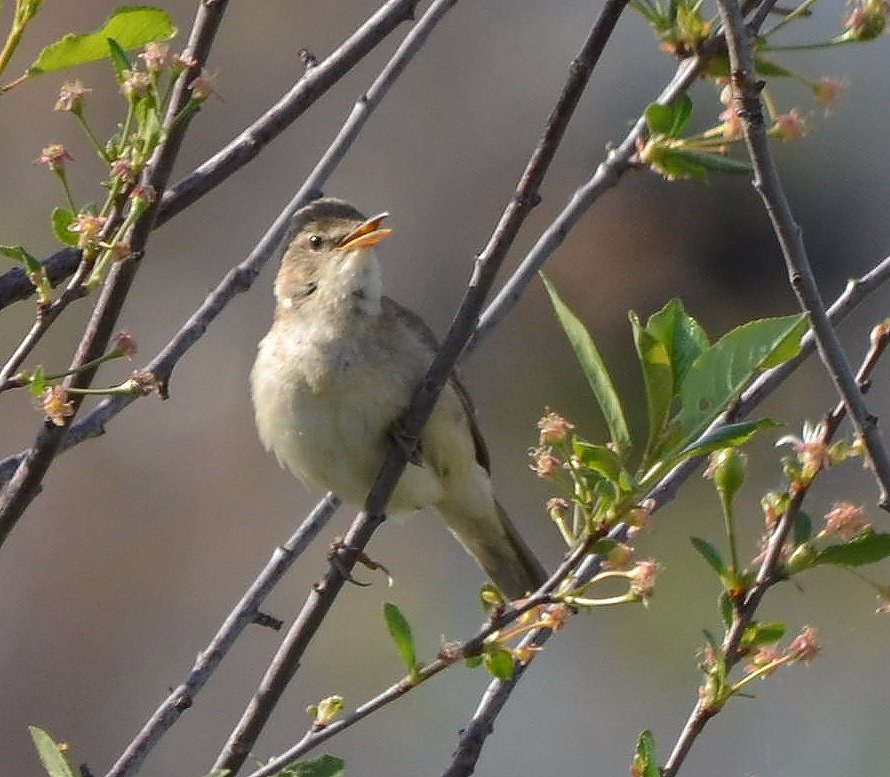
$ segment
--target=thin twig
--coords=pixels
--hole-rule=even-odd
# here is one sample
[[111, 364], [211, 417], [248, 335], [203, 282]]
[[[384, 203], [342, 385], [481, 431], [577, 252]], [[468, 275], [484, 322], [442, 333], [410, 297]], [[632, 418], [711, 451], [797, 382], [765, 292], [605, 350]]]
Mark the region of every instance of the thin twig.
[[290, 539], [275, 550], [271, 558], [228, 616], [215, 636], [200, 654], [184, 682], [173, 690], [153, 714], [105, 777], [125, 777], [137, 773], [145, 759], [161, 738], [190, 706], [245, 628], [251, 624], [267, 596], [335, 513], [340, 503], [338, 498], [329, 493], [304, 520]]
[[[43, 308], [39, 308], [35, 322], [0, 371], [0, 392], [20, 386], [13, 379], [20, 366], [42, 340], [48, 330], [69, 305], [87, 295], [83, 284], [93, 267], [94, 257], [89, 254], [87, 259], [83, 258], [82, 252], [77, 251], [79, 262], [70, 281], [61, 295]], [[118, 195], [97, 238], [99, 244], [110, 240], [120, 226], [123, 219], [123, 206], [132, 187], [129, 187]]]
[[[75, 372], [66, 382], [66, 386], [80, 389], [88, 387], [96, 369], [82, 369], [84, 365], [96, 359], [104, 352], [136, 274], [149, 237], [156, 208], [154, 204], [135, 223], [127, 241], [132, 251], [130, 257], [114, 265], [103, 287], [69, 369]], [[200, 2], [187, 49], [196, 64], [182, 73], [176, 83], [165, 122], [170, 129], [155, 151], [140, 181], [141, 185], [163, 192], [189, 123], [189, 117], [174, 124], [173, 120], [189, 99], [189, 84], [205, 62], [229, 0], [218, 0], [211, 4]], [[39, 430], [35, 444], [26, 456], [0, 495], [0, 546], [5, 541], [13, 527], [41, 488], [42, 479], [50, 466], [68, 429], [71, 420], [66, 418], [64, 425], [59, 426], [46, 419]], [[74, 415], [79, 408], [83, 397], [76, 394], [70, 398]]]
[[796, 221], [776, 168], [770, 148], [760, 95], [763, 84], [757, 81], [749, 31], [745, 24], [741, 9], [735, 0], [718, 0], [718, 9], [725, 29], [730, 62], [733, 100], [742, 123], [743, 132], [754, 172], [753, 184], [763, 200], [783, 255], [791, 286], [801, 307], [809, 316], [820, 357], [839, 394], [847, 405], [852, 423], [861, 437], [869, 454], [879, 489], [879, 506], [890, 512], [890, 460], [879, 429], [877, 417], [869, 411], [838, 337], [827, 316], [824, 304], [809, 261], [800, 226]]
[[[163, 225], [236, 172], [253, 159], [404, 21], [411, 19], [419, 0], [388, 0], [330, 55], [307, 70], [291, 89], [232, 141], [165, 192], [161, 200], [154, 227]], [[34, 286], [20, 267], [0, 275], [0, 310], [13, 303], [31, 297], [35, 292]], [[80, 251], [67, 247], [43, 260], [51, 284], [55, 286], [75, 271], [80, 261]]]

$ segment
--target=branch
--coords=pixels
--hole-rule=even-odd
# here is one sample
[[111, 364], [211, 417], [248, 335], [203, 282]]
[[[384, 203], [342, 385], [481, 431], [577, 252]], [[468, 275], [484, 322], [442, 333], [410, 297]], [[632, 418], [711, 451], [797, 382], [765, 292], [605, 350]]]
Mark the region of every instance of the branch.
[[[412, 17], [419, 0], [388, 0], [330, 55], [305, 73], [290, 90], [231, 142], [164, 193], [153, 226], [157, 228], [173, 218], [251, 161], [395, 29], [399, 25]], [[20, 267], [0, 275], [0, 310], [13, 303], [31, 297], [35, 292], [34, 286]], [[80, 261], [80, 250], [66, 248], [42, 260], [52, 285], [56, 286], [75, 271]]]
[[[743, 654], [740, 648], [746, 630], [753, 621], [757, 609], [768, 590], [785, 578], [782, 572], [785, 544], [799, 514], [813, 480], [794, 489], [789, 505], [770, 536], [764, 557], [754, 583], [735, 610], [733, 620], [721, 647], [727, 666], [727, 674], [742, 660]], [[713, 707], [701, 698], [693, 708], [664, 767], [661, 771], [662, 777], [675, 777], [695, 741], [703, 731], [708, 721], [718, 713], [723, 706]], [[870, 383], [870, 375], [887, 346], [890, 338], [886, 329], [872, 343], [855, 378], [857, 382], [857, 391], [866, 391]], [[847, 405], [842, 401], [827, 415], [820, 442], [827, 447], [837, 430], [847, 411]]]
[[[81, 370], [65, 382], [67, 387], [88, 388], [96, 369], [81, 369], [88, 363], [98, 358], [104, 351], [136, 274], [147, 243], [156, 210], [155, 203], [136, 221], [128, 241], [132, 252], [129, 258], [114, 265], [101, 291], [92, 315], [76, 351], [70, 370]], [[158, 146], [141, 179], [140, 184], [159, 192], [164, 190], [191, 117], [173, 124], [173, 120], [189, 99], [189, 84], [206, 60], [227, 5], [227, 0], [218, 0], [212, 4], [200, 3], [187, 47], [188, 55], [194, 58], [196, 64], [182, 73], [176, 83], [164, 124], [170, 128], [167, 135]], [[45, 419], [38, 433], [35, 444], [20, 463], [17, 470], [0, 495], [0, 546], [5, 541], [13, 527], [40, 489], [43, 477], [51, 464], [68, 429], [69, 419], [60, 427]], [[71, 399], [74, 415], [79, 409], [83, 396], [75, 395]]]
[[137, 773], [153, 748], [186, 710], [190, 708], [195, 698], [218, 667], [244, 629], [253, 622], [267, 596], [335, 513], [341, 501], [332, 494], [328, 494], [305, 519], [291, 538], [275, 550], [269, 561], [227, 617], [217, 633], [201, 653], [183, 683], [173, 690], [156, 710], [105, 777], [125, 777]]
[[809, 261], [800, 226], [795, 219], [776, 168], [769, 145], [759, 93], [764, 85], [755, 79], [755, 66], [747, 28], [736, 0], [718, 0], [718, 8], [725, 29], [730, 61], [733, 98], [738, 116], [742, 119], [743, 132], [755, 175], [753, 185], [762, 198], [784, 257], [790, 283], [800, 306], [809, 316], [819, 354], [838, 392], [847, 406], [854, 427], [863, 440], [869, 454], [879, 489], [879, 506], [890, 512], [890, 461], [878, 425], [878, 419], [869, 411], [838, 337], [830, 322]]

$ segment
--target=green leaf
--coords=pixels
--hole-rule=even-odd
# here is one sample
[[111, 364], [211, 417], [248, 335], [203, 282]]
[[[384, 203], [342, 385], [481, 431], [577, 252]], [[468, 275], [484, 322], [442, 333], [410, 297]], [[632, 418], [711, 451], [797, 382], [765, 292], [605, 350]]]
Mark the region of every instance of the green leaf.
[[683, 94], [674, 101], [671, 105], [673, 113], [673, 122], [668, 135], [672, 138], [678, 138], [686, 127], [692, 114], [693, 108], [693, 103], [691, 99], [687, 94]]
[[690, 179], [698, 183], [706, 184], [708, 180], [708, 170], [699, 162], [688, 156], [687, 152], [683, 152], [677, 149], [662, 146], [656, 148], [652, 153], [650, 159], [650, 166], [669, 181], [684, 180]]
[[726, 631], [728, 631], [733, 623], [734, 613], [734, 608], [733, 603], [726, 590], [723, 590], [720, 595], [718, 601], [719, 609], [721, 617], [721, 621]]
[[[684, 162], [688, 165], [690, 170], [721, 173], [734, 174], [750, 174], [752, 169], [748, 163], [741, 160], [734, 159], [721, 154], [716, 154], [686, 149], [674, 148], [669, 152], [677, 164]], [[700, 180], [694, 175], [689, 175], [696, 180]]]
[[498, 646], [495, 646], [484, 653], [484, 661], [486, 669], [496, 678], [502, 681], [508, 680], [512, 677], [514, 669], [514, 664], [512, 654], [507, 650]]
[[178, 33], [168, 14], [163, 9], [144, 6], [117, 8], [108, 18], [103, 26], [90, 33], [80, 34], [70, 33], [43, 49], [28, 69], [28, 76], [69, 68], [113, 56], [108, 40], [112, 38], [121, 49], [129, 50], [141, 47], [147, 43], [168, 40]]
[[616, 548], [618, 544], [615, 540], [605, 537], [596, 541], [590, 548], [590, 554], [606, 557]]
[[620, 458], [610, 449], [605, 446], [596, 445], [575, 439], [572, 446], [574, 454], [584, 466], [600, 474], [604, 477], [616, 483], [621, 480], [622, 466]]
[[38, 259], [29, 253], [23, 246], [19, 245], [10, 246], [4, 245], [0, 245], [0, 253], [22, 264], [27, 273], [41, 272], [42, 266]]
[[669, 415], [674, 394], [673, 373], [667, 346], [644, 329], [636, 314], [631, 311], [630, 320], [632, 325], [635, 345], [643, 376], [647, 402], [648, 432], [644, 462], [648, 462], [652, 456], [656, 456], [657, 444]]
[[557, 316], [575, 352], [581, 367], [593, 391], [607, 424], [613, 445], [619, 453], [630, 447], [631, 439], [620, 400], [604, 364], [589, 333], [581, 322], [562, 301], [550, 281], [541, 273], [541, 277]]
[[794, 518], [793, 533], [793, 543], [795, 546], [800, 545], [809, 541], [812, 535], [812, 520], [808, 513], [799, 509]]
[[41, 262], [20, 245], [13, 246], [0, 246], [0, 253], [21, 263], [38, 294], [38, 300], [41, 305], [49, 304], [52, 294], [52, 287], [45, 268]]
[[667, 135], [670, 131], [674, 123], [674, 112], [670, 106], [657, 103], [651, 103], [645, 108], [644, 117], [650, 134], [656, 134]]
[[468, 668], [476, 668], [482, 664], [483, 660], [483, 655], [474, 655], [466, 658], [464, 662]]
[[656, 744], [651, 731], [645, 730], [640, 735], [635, 749], [635, 753], [633, 761], [633, 773], [642, 777], [661, 777], [656, 758]]
[[696, 537], [690, 537], [692, 544], [710, 566], [722, 577], [726, 571], [726, 567], [720, 554], [712, 544], [702, 538]]
[[754, 58], [756, 71], [759, 76], [772, 77], [789, 77], [794, 75], [790, 70], [778, 64], [758, 56]]
[[856, 567], [878, 562], [890, 556], [890, 534], [884, 533], [865, 533], [845, 543], [828, 547], [818, 553], [813, 564], [833, 564]]
[[109, 54], [117, 81], [121, 84], [126, 78], [126, 72], [132, 70], [132, 65], [125, 51], [115, 39], [108, 37], [107, 44], [109, 48]]
[[302, 761], [292, 764], [277, 772], [276, 777], [343, 777], [345, 773], [345, 761], [340, 758], [326, 754], [310, 761]]
[[744, 632], [741, 642], [741, 647], [745, 648], [756, 649], [765, 645], [773, 644], [784, 636], [786, 629], [785, 624], [781, 622], [759, 623], [754, 622]]
[[681, 409], [675, 419], [682, 429], [683, 439], [691, 441], [727, 405], [736, 398], [758, 372], [794, 356], [800, 350], [800, 339], [806, 329], [807, 321], [805, 314], [756, 320], [735, 328], [701, 354], [690, 368], [680, 388]]
[[76, 246], [78, 242], [78, 235], [70, 231], [69, 227], [74, 221], [76, 216], [69, 208], [57, 207], [53, 209], [51, 216], [51, 223], [53, 234], [63, 245], [72, 246]]
[[29, 390], [32, 395], [39, 398], [49, 384], [47, 380], [46, 380], [44, 368], [40, 365], [38, 365], [31, 374], [29, 382]]
[[409, 624], [398, 608], [393, 604], [385, 602], [383, 610], [387, 627], [399, 654], [407, 668], [409, 673], [413, 674], [416, 670], [418, 665], [413, 638]]
[[78, 777], [77, 773], [57, 744], [47, 732], [36, 726], [29, 726], [29, 731], [40, 759], [49, 777]]
[[754, 434], [762, 429], [773, 428], [780, 425], [770, 419], [762, 419], [755, 421], [747, 421], [723, 425], [701, 437], [685, 448], [677, 454], [678, 459], [684, 459], [707, 454], [713, 451], [729, 447], [739, 447], [748, 441]]
[[710, 346], [707, 334], [698, 322], [686, 312], [680, 300], [672, 299], [662, 309], [651, 316], [646, 325], [646, 331], [666, 346], [669, 355], [673, 376], [674, 387], [680, 387], [688, 370], [701, 353]]

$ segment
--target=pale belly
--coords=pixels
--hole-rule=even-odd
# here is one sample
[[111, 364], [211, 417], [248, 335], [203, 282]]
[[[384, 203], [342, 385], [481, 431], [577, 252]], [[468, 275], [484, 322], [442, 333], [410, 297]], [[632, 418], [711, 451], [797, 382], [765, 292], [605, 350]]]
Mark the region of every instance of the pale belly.
[[[269, 369], [272, 361], [279, 367], [283, 362], [261, 346], [251, 380], [259, 436], [267, 449], [273, 451], [280, 462], [311, 487], [332, 490], [349, 503], [362, 504], [385, 457], [392, 425], [405, 411], [413, 384], [408, 375], [391, 375], [385, 380], [380, 380], [381, 371], [361, 357], [326, 363], [319, 369], [306, 371], [307, 360], [290, 355], [290, 366], [300, 363], [301, 369]], [[390, 502], [391, 511], [397, 512], [436, 505], [443, 497], [443, 483], [433, 470], [409, 463]]]

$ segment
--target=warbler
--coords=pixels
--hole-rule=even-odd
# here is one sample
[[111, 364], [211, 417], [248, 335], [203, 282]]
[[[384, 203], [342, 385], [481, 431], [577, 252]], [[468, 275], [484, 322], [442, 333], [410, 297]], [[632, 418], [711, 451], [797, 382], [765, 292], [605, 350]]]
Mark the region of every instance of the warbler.
[[[260, 343], [250, 379], [257, 429], [264, 447], [308, 486], [331, 490], [348, 503], [363, 503], [386, 454], [394, 428], [407, 409], [415, 387], [428, 370], [438, 345], [433, 333], [420, 317], [383, 294], [381, 271], [375, 246], [393, 231], [380, 225], [388, 216], [387, 212], [366, 219], [354, 206], [337, 199], [323, 197], [296, 212], [274, 285], [275, 309], [272, 326]], [[493, 495], [488, 453], [468, 394], [456, 376], [444, 388], [423, 431], [417, 451], [407, 465], [387, 508], [391, 513], [433, 508], [497, 587], [512, 599], [539, 588], [547, 575]]]

